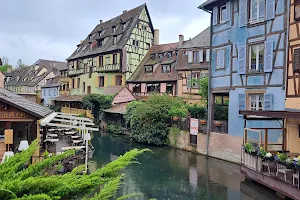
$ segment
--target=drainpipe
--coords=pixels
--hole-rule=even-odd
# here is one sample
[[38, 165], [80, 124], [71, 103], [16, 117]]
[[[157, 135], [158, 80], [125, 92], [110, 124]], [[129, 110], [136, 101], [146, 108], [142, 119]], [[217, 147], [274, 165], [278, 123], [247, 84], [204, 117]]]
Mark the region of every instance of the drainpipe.
[[211, 127], [212, 119], [211, 121], [212, 117], [211, 114], [212, 114], [211, 110], [212, 108], [212, 104], [210, 102], [212, 98], [211, 97], [211, 85], [212, 69], [211, 71], [212, 63], [212, 37], [213, 35], [212, 16], [211, 12], [205, 10], [211, 14], [211, 18], [210, 33], [210, 56], [209, 73], [208, 90], [208, 102], [207, 100], [208, 107], [207, 122], [208, 120], [207, 127], [206, 145], [206, 155], [209, 156], [209, 140]]

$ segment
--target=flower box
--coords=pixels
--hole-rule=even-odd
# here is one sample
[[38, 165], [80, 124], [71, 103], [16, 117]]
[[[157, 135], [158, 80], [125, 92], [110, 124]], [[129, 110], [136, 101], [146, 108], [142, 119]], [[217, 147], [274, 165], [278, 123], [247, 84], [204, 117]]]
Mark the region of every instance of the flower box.
[[202, 125], [206, 125], [207, 123], [207, 121], [205, 120], [200, 120], [200, 124]]
[[214, 122], [215, 126], [219, 127], [222, 126], [222, 122], [220, 121], [216, 121]]
[[178, 121], [179, 119], [179, 118], [174, 116], [172, 119], [174, 120], [172, 121]]

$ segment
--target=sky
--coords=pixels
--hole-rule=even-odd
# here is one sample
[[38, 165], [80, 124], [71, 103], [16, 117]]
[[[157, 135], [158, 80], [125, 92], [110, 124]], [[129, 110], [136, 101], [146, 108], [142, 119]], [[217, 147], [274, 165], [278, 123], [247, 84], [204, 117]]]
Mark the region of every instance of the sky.
[[20, 58], [25, 65], [30, 65], [39, 59], [48, 59], [52, 60], [63, 61], [72, 54], [80, 40], [84, 40], [101, 19], [105, 21], [122, 14], [123, 10], [130, 10], [146, 2], [154, 28], [159, 29], [160, 35], [160, 44], [169, 43], [178, 41], [178, 35], [183, 33], [185, 40], [192, 38], [209, 26], [210, 22], [210, 14], [196, 8], [206, 0], [111, 0], [107, 1], [101, 0], [7, 0], [1, 0], [0, 25], [0, 57], [6, 56], [9, 62], [12, 66], [16, 66]]

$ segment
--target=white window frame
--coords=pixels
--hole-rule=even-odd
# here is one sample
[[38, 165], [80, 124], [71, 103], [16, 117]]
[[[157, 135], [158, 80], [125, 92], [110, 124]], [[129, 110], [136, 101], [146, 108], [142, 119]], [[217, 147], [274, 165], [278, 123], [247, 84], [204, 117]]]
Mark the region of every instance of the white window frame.
[[170, 73], [171, 71], [171, 66], [169, 65], [162, 65], [162, 73]]
[[[254, 94], [249, 94], [249, 109], [252, 110], [263, 110], [264, 108], [264, 94], [262, 93], [258, 93]], [[252, 102], [254, 102], [254, 106], [252, 106]], [[259, 105], [260, 101], [261, 103], [261, 108]]]
[[[153, 66], [145, 66], [145, 72], [146, 74], [150, 74], [153, 73]], [[151, 72], [148, 72], [148, 70], [146, 70], [146, 69], [150, 69], [151, 68]], [[150, 70], [149, 70], [150, 71]]]
[[[253, 24], [254, 23], [258, 23], [264, 21], [266, 16], [266, 0], [250, 0], [250, 4], [249, 2], [250, 8], [250, 12], [249, 17], [250, 15], [249, 22]], [[260, 17], [260, 1], [264, 1], [263, 4], [265, 8], [264, 10], [264, 14], [263, 17]], [[252, 8], [255, 3], [257, 6], [256, 16], [252, 16]]]
[[[220, 18], [219, 16], [220, 20], [219, 18], [220, 22], [221, 23], [226, 22], [227, 19], [227, 7], [225, 3], [224, 5], [220, 7], [219, 14]], [[224, 7], [225, 11], [225, 14], [226, 16], [224, 16], [224, 20], [222, 15], [223, 13], [222, 12]]]
[[[254, 70], [256, 72], [263, 72], [264, 66], [263, 66], [261, 70], [263, 71], [258, 71], [260, 70], [259, 67], [259, 47], [261, 44], [264, 48], [264, 43], [257, 43], [259, 44], [255, 44], [249, 45], [249, 56], [248, 54], [249, 58], [248, 56], [249, 61], [249, 65], [248, 68], [249, 72], [252, 72]], [[252, 69], [252, 58], [251, 60], [252, 54], [252, 47], [255, 46], [256, 46], [256, 50], [255, 48], [256, 54], [256, 68], [254, 69]], [[262, 58], [264, 61], [265, 52], [264, 50], [263, 58]]]
[[195, 88], [199, 87], [198, 82], [199, 81], [201, 76], [200, 72], [192, 72], [192, 81], [193, 79], [192, 83], [192, 87]]

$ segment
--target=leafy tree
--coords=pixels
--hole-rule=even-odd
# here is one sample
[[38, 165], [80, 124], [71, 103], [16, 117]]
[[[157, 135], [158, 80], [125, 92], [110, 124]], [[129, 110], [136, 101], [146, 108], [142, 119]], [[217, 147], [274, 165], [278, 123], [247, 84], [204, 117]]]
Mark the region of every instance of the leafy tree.
[[117, 192], [121, 184], [123, 176], [120, 171], [130, 164], [138, 162], [135, 159], [137, 156], [149, 150], [141, 150], [135, 149], [128, 152], [114, 161], [90, 174], [83, 173], [84, 165], [79, 166], [68, 173], [61, 175], [55, 175], [47, 173], [49, 168], [59, 169], [59, 161], [67, 157], [74, 155], [75, 151], [68, 151], [62, 154], [46, 158], [41, 162], [34, 164], [29, 164], [32, 156], [38, 148], [38, 142], [34, 141], [28, 149], [12, 157], [4, 163], [0, 165], [0, 182], [1, 186], [0, 193], [0, 199], [5, 200], [12, 199], [35, 200], [68, 199], [89, 199], [90, 194], [98, 188], [102, 188], [99, 193], [94, 195], [90, 200], [108, 200], [112, 198], [117, 199], [124, 199], [133, 195], [128, 195], [124, 197], [116, 198]]
[[20, 58], [17, 63], [17, 66], [15, 67], [25, 67], [28, 66], [24, 64]]
[[132, 102], [128, 105], [126, 119], [130, 126], [131, 130], [131, 137], [138, 142], [159, 145], [163, 145], [167, 144], [168, 128], [170, 121], [171, 116], [175, 113], [181, 115], [182, 117], [187, 115], [187, 111], [184, 107], [184, 103], [182, 99], [177, 97], [172, 97], [164, 95], [152, 95], [147, 102]]
[[7, 72], [8, 67], [9, 68], [11, 68], [13, 67], [8, 64], [3, 64], [5, 65], [0, 66], [0, 72]]
[[104, 109], [110, 108], [113, 100], [113, 96], [109, 95], [95, 94], [90, 94], [83, 98], [83, 105], [85, 109], [92, 109], [92, 112], [96, 123], [99, 122], [99, 116]]

